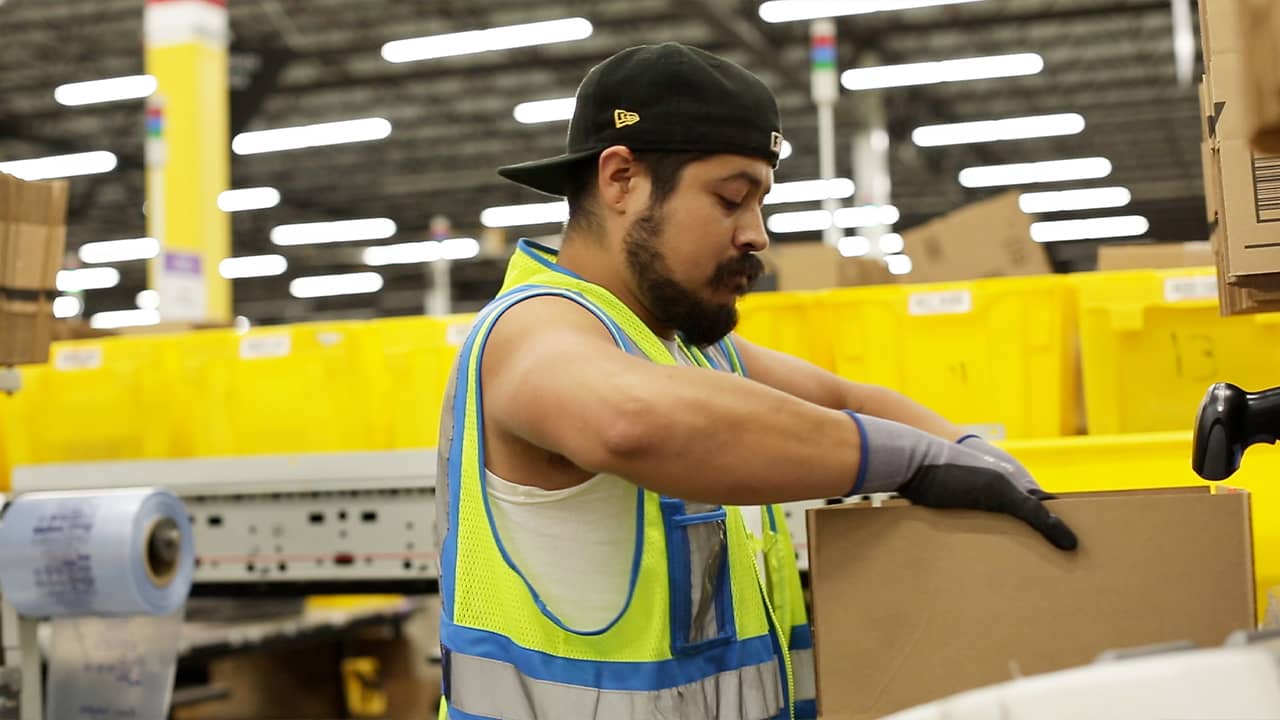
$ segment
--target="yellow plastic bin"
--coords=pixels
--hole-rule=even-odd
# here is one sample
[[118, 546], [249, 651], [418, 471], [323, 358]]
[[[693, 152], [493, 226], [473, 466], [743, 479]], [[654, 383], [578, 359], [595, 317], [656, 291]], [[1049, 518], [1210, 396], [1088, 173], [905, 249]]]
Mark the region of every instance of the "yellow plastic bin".
[[751, 293], [739, 301], [739, 323], [735, 331], [750, 342], [801, 358], [825, 369], [833, 369], [831, 350], [828, 338], [819, 325], [818, 304], [822, 293], [809, 291]]
[[[1280, 464], [1280, 446], [1256, 445], [1248, 450], [1236, 475], [1220, 483], [1206, 483], [1191, 471], [1192, 432], [1185, 431], [1013, 441], [1004, 444], [1005, 448], [1022, 462], [1046, 489], [1055, 492], [1076, 492], [1145, 489], [1210, 485], [1219, 488], [1243, 488], [1251, 493], [1254, 562], [1259, 616], [1266, 611], [1266, 591], [1280, 585]], [[1089, 537], [1080, 537], [1082, 549], [1088, 549]]]
[[210, 456], [371, 450], [385, 448], [389, 434], [375, 388], [381, 381], [366, 322], [354, 321], [258, 327], [245, 333], [222, 329], [198, 331], [182, 336], [176, 349], [172, 402], [185, 410], [176, 431], [184, 455]]
[[395, 449], [437, 447], [443, 398], [457, 355], [475, 320], [475, 314], [457, 314], [442, 317], [424, 316], [386, 318], [372, 321], [369, 325], [372, 340], [379, 352], [383, 385], [378, 391], [382, 396], [381, 406], [385, 414], [389, 435], [389, 447]]
[[1077, 274], [1072, 277], [1078, 288], [1082, 366], [1088, 432], [1102, 434], [1191, 429], [1199, 404], [1210, 384], [1227, 380], [1252, 391], [1280, 385], [1280, 367], [1273, 350], [1280, 346], [1280, 313], [1222, 318], [1218, 313], [1216, 277], [1214, 267]]
[[5, 437], [8, 459], [12, 466], [35, 464], [101, 460], [162, 458], [173, 454], [170, 417], [173, 409], [167, 401], [169, 386], [166, 358], [173, 335], [111, 337], [53, 343], [48, 364], [22, 366], [22, 389], [6, 400]]
[[1076, 372], [1073, 287], [1065, 277], [1052, 275], [929, 284], [851, 288], [828, 291], [820, 302], [824, 331], [831, 339], [835, 372], [848, 379], [885, 386], [903, 393], [955, 422], [993, 439], [1061, 436], [1078, 430], [1079, 385]]

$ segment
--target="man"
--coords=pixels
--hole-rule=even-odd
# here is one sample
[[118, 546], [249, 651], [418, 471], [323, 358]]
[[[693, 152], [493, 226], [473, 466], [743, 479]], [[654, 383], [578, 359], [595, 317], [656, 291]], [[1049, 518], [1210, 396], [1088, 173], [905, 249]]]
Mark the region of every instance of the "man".
[[782, 141], [777, 105], [769, 90], [746, 70], [700, 50], [671, 43], [627, 49], [591, 70], [579, 87], [565, 156], [501, 168], [502, 176], [541, 191], [568, 196], [570, 214], [560, 253], [523, 241], [512, 260], [503, 292], [481, 313], [461, 353], [442, 421], [440, 485], [442, 637], [448, 718], [761, 718], [814, 716], [811, 645], [790, 538], [774, 503], [891, 490], [925, 506], [1001, 511], [1019, 517], [1062, 550], [1076, 547], [1074, 534], [1040, 502], [1045, 496], [1015, 460], [897, 393], [852, 382], [733, 336], [737, 302], [762, 270], [756, 255], [768, 245], [761, 211]]

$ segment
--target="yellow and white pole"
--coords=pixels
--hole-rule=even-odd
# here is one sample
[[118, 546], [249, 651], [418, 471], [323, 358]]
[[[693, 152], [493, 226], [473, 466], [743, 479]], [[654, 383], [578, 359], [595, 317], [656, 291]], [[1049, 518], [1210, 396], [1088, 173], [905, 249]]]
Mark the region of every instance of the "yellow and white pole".
[[228, 22], [226, 0], [146, 0], [144, 15], [145, 63], [147, 72], [156, 78], [157, 89], [147, 102], [146, 159], [147, 231], [160, 242], [161, 252], [149, 265], [149, 285], [159, 292], [161, 318], [166, 321], [229, 322], [232, 314], [230, 284], [218, 273], [219, 262], [230, 255], [230, 225], [228, 216], [217, 207], [217, 196], [229, 186], [229, 145]]

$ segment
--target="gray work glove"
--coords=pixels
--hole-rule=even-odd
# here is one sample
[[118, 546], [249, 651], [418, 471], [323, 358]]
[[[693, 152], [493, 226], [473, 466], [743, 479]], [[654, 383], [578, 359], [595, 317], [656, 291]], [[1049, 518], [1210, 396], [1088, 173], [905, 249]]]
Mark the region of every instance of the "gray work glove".
[[1075, 534], [1062, 520], [1049, 511], [1041, 501], [1022, 489], [1016, 482], [1010, 465], [906, 425], [845, 410], [857, 425], [861, 438], [861, 460], [858, 476], [850, 494], [895, 492], [916, 504], [934, 508], [983, 510], [1008, 514], [1025, 522], [1060, 550], [1073, 550], [1079, 545]]
[[1055, 495], [1044, 491], [1021, 463], [1010, 454], [986, 441], [978, 435], [970, 434], [961, 438], [956, 442], [969, 449], [979, 453], [1004, 466], [1011, 480], [1022, 490], [1041, 500], [1057, 499]]

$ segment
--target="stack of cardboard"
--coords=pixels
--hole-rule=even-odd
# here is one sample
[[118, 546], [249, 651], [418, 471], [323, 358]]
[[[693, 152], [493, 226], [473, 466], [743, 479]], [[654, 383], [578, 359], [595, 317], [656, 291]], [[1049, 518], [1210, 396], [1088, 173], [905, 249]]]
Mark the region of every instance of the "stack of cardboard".
[[1022, 212], [1018, 203], [1019, 191], [1009, 191], [986, 200], [968, 205], [903, 233], [905, 252], [913, 261], [913, 269], [909, 277], [912, 282], [934, 282], [968, 280], [992, 277], [1045, 274], [1053, 271], [1045, 248], [1030, 238], [1030, 227], [1035, 218]]
[[1097, 267], [1099, 271], [1211, 266], [1216, 262], [1210, 242], [1203, 241], [1195, 242], [1167, 243], [1122, 243], [1101, 245], [1098, 249]]
[[27, 182], [0, 173], [0, 364], [7, 365], [43, 362], [47, 360], [53, 325], [52, 305], [57, 271], [62, 263], [65, 244], [68, 186], [65, 181], [43, 182]]
[[872, 285], [899, 282], [903, 277], [890, 274], [884, 260], [869, 257], [847, 258], [842, 256], [836, 248], [821, 242], [788, 242], [772, 244], [763, 254], [767, 275], [773, 278], [773, 283], [761, 283], [756, 286], [784, 291], [811, 290], [849, 286]]
[[[1274, 63], [1257, 66], [1257, 56], [1276, 54], [1276, 38], [1267, 35], [1280, 13], [1270, 0], [1201, 0], [1200, 9], [1206, 73], [1200, 95], [1203, 120], [1202, 158], [1206, 188], [1206, 204], [1219, 278], [1220, 309], [1224, 315], [1280, 310], [1280, 154], [1272, 154], [1279, 149], [1267, 141], [1274, 121], [1280, 121], [1280, 114], [1266, 121], [1264, 117], [1280, 108], [1280, 99], [1268, 97], [1277, 93]], [[1255, 137], [1265, 141], [1259, 146], [1251, 142]], [[1269, 92], [1257, 89], [1270, 86]]]

